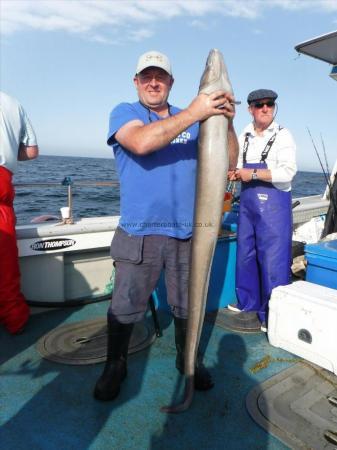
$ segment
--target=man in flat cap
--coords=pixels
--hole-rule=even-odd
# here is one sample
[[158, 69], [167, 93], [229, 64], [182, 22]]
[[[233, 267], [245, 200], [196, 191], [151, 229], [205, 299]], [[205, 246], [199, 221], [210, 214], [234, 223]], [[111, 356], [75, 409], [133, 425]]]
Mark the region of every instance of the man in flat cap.
[[[176, 367], [182, 374], [184, 369], [184, 355], [187, 326], [187, 302], [189, 267], [196, 178], [197, 145], [199, 122], [215, 115], [225, 115], [229, 120], [228, 134], [230, 167], [236, 167], [238, 144], [233, 126], [234, 108], [232, 95], [223, 91], [217, 91], [209, 95], [199, 94], [187, 108], [182, 110], [168, 103], [168, 97], [174, 81], [170, 62], [167, 56], [156, 51], [150, 51], [140, 56], [133, 81], [140, 99], [134, 103], [123, 103], [114, 108], [110, 116], [110, 123], [107, 142], [113, 149], [120, 182], [121, 217], [111, 245], [111, 253], [115, 267], [115, 283], [112, 301], [108, 311], [108, 357], [103, 373], [96, 384], [94, 395], [97, 400], [113, 400], [119, 393], [120, 385], [127, 373], [126, 361], [129, 341], [134, 323], [143, 319], [149, 298], [156, 285], [161, 273], [164, 268], [168, 302], [174, 315], [176, 352]], [[207, 390], [214, 386], [210, 374], [199, 361], [195, 371], [195, 389]]]
[[233, 311], [256, 311], [261, 323], [261, 331], [267, 332], [268, 304], [272, 289], [277, 286], [290, 283], [291, 266], [292, 215], [291, 204], [291, 182], [297, 170], [295, 153], [296, 147], [290, 132], [274, 121], [277, 93], [268, 89], [259, 89], [250, 93], [247, 98], [248, 108], [253, 120], [244, 130], [239, 139], [240, 150], [238, 168], [229, 175], [232, 180], [241, 180], [241, 185], [236, 272], [236, 292], [238, 303], [227, 307]]

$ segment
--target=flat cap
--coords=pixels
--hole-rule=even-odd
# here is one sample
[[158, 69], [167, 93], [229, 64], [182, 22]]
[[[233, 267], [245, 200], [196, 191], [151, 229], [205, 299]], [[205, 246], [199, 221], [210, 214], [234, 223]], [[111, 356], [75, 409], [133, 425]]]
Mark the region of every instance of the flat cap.
[[275, 91], [267, 89], [259, 89], [253, 91], [248, 95], [247, 100], [248, 104], [265, 98], [269, 98], [275, 100], [278, 96], [278, 95]]

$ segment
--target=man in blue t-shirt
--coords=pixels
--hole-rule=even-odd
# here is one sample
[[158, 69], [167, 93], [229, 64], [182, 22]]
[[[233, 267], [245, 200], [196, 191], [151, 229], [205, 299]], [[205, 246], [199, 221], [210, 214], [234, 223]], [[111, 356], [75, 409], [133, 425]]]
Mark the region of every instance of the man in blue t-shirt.
[[[166, 55], [151, 50], [139, 58], [134, 81], [139, 100], [135, 103], [122, 103], [111, 111], [108, 138], [108, 142], [113, 148], [120, 181], [121, 217], [111, 245], [111, 253], [115, 267], [115, 283], [112, 301], [108, 311], [108, 355], [103, 374], [96, 383], [94, 395], [98, 400], [111, 400], [118, 396], [121, 384], [127, 373], [126, 361], [129, 341], [134, 323], [143, 319], [149, 298], [158, 281], [161, 272], [164, 268], [168, 302], [174, 317], [177, 354], [176, 367], [182, 374], [184, 369], [184, 354], [187, 325], [188, 280], [196, 177], [197, 146], [199, 122], [215, 115], [225, 115], [228, 119], [229, 168], [235, 168], [238, 152], [238, 145], [233, 125], [234, 109], [232, 95], [223, 91], [217, 91], [209, 95], [199, 94], [186, 109], [182, 110], [169, 104], [168, 97], [174, 81], [170, 63]], [[207, 390], [214, 386], [210, 374], [199, 360], [195, 372], [195, 389]]]

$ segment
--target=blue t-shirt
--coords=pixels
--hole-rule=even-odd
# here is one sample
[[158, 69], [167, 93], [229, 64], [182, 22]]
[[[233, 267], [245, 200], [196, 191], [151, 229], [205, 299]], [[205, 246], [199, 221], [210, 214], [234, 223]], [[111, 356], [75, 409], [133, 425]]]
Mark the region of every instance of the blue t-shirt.
[[[120, 227], [130, 234], [143, 235], [155, 234], [168, 236], [184, 239], [192, 236], [192, 229], [196, 176], [197, 145], [199, 125], [195, 124], [183, 132], [167, 146], [147, 155], [137, 156], [119, 144], [114, 137], [115, 133], [124, 125], [133, 120], [140, 120], [145, 124], [162, 119], [155, 112], [149, 111], [140, 102], [132, 103], [121, 103], [111, 112], [109, 125], [108, 142], [113, 147], [120, 183], [121, 218], [119, 223]], [[170, 105], [170, 114], [175, 115], [181, 110]]]

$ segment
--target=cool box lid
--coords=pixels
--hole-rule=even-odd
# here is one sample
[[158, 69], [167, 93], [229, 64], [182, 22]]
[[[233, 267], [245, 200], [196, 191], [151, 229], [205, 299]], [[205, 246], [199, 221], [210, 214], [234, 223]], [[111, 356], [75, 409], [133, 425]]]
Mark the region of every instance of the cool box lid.
[[337, 240], [333, 240], [331, 241], [322, 242], [315, 244], [307, 244], [305, 247], [305, 253], [310, 257], [311, 253], [313, 255], [317, 255], [328, 258], [337, 259]]

